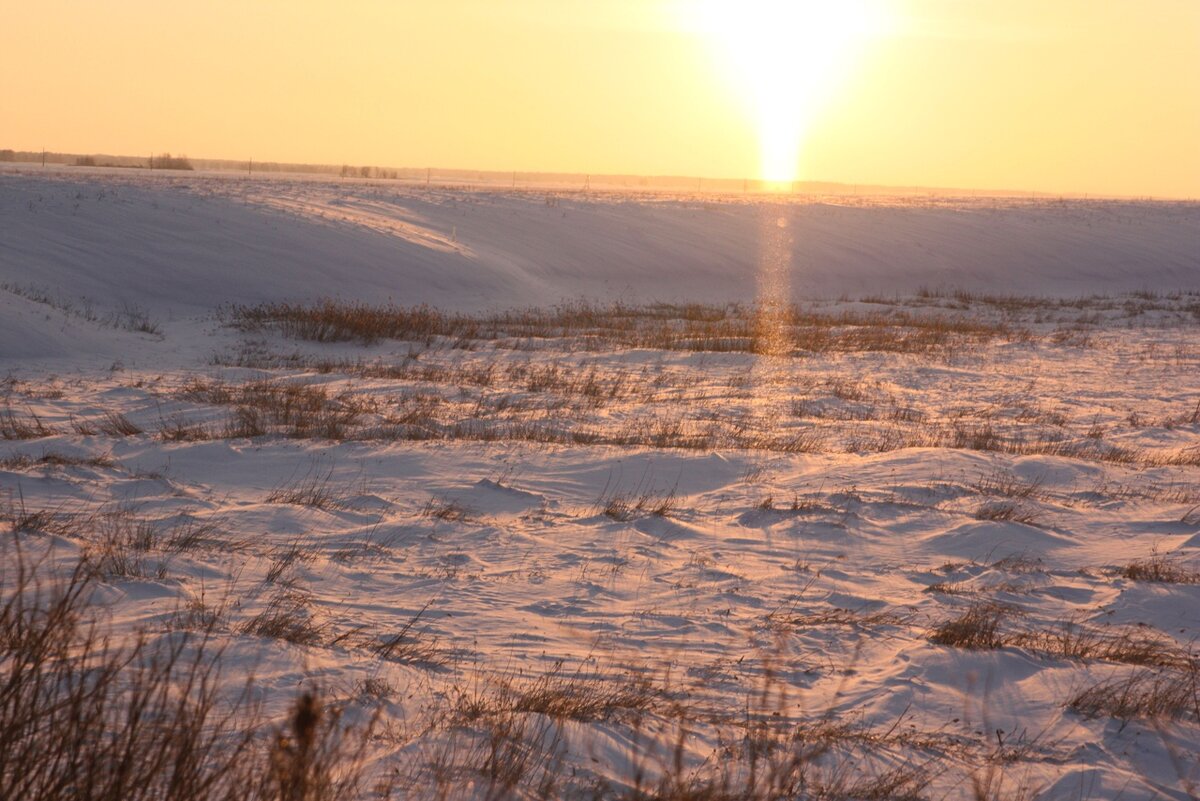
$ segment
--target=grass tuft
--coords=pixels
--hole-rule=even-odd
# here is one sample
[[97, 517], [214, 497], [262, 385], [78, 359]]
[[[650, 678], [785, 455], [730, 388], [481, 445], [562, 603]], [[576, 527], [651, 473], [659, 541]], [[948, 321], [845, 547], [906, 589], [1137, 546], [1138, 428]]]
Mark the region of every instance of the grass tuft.
[[1120, 569], [1120, 576], [1133, 581], [1178, 584], [1200, 584], [1200, 569], [1183, 563], [1178, 557], [1167, 554], [1156, 553], [1145, 559], [1132, 561]]
[[1189, 717], [1200, 719], [1200, 686], [1195, 666], [1188, 671], [1141, 671], [1125, 678], [1107, 680], [1080, 691], [1067, 702], [1067, 707], [1086, 717], [1110, 717], [1125, 720], [1138, 718], [1149, 719], [1161, 718], [1174, 719]]
[[961, 616], [944, 621], [933, 628], [929, 635], [930, 641], [939, 645], [976, 650], [1001, 648], [1007, 643], [1001, 631], [1001, 625], [1010, 615], [1012, 610], [1007, 606], [990, 602], [979, 602], [969, 607]]

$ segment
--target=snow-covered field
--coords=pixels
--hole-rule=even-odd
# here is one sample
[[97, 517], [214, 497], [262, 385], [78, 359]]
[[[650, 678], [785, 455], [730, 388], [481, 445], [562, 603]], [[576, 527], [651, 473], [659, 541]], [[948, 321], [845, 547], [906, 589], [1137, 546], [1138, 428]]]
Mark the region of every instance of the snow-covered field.
[[[0, 573], [12, 587], [14, 542], [64, 567], [85, 556], [98, 568], [98, 602], [115, 631], [164, 638], [206, 627], [223, 647], [221, 680], [234, 689], [252, 675], [268, 718], [276, 719], [309, 687], [369, 734], [364, 769], [401, 797], [1188, 799], [1200, 792], [1200, 700], [1195, 646], [1200, 620], [1200, 212], [1197, 204], [974, 199], [766, 199], [481, 191], [325, 180], [9, 168], [0, 173], [0, 363], [4, 376], [0, 487], [11, 528]], [[387, 337], [329, 323], [322, 343], [306, 338], [298, 306], [334, 297], [322, 320], [353, 303], [437, 306], [424, 317], [391, 310]], [[748, 305], [773, 288], [800, 306], [789, 316]]]

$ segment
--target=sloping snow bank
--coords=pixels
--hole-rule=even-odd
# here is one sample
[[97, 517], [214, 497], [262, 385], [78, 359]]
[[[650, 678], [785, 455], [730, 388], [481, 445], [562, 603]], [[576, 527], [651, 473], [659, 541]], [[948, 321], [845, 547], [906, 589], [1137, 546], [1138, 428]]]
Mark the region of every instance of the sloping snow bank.
[[223, 303], [327, 296], [470, 309], [550, 304], [568, 298], [713, 301], [754, 299], [764, 261], [788, 264], [790, 293], [797, 298], [911, 293], [924, 286], [1017, 294], [1070, 294], [1200, 288], [1200, 204], [921, 199], [770, 203], [740, 199], [428, 190], [387, 182], [345, 184], [323, 179], [272, 178], [249, 180], [223, 175], [168, 176], [97, 171], [0, 171], [0, 282], [33, 283], [110, 306], [138, 303], [163, 314], [206, 310]]

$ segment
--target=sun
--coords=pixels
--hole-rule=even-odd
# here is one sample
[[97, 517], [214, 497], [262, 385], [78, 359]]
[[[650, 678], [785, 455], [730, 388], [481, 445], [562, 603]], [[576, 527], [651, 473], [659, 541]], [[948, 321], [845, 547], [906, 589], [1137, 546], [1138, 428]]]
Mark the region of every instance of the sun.
[[682, 6], [689, 25], [711, 41], [737, 91], [750, 101], [760, 136], [761, 178], [770, 182], [790, 182], [797, 177], [800, 147], [806, 129], [819, 107], [835, 89], [865, 41], [885, 27], [888, 18], [882, 0], [691, 0]]

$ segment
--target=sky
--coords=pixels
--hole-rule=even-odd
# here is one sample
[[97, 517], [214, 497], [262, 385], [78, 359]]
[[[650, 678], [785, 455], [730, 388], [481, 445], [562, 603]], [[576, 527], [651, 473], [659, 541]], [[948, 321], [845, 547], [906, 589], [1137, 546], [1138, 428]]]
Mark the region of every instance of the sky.
[[[850, 183], [1200, 198], [1200, 0], [394, 0], [208, 0], [192, 3], [139, 0], [0, 0], [0, 72], [6, 79], [0, 98], [0, 148], [114, 154], [185, 153], [196, 157], [406, 167], [817, 180]], [[834, 11], [857, 2], [859, 18]]]

